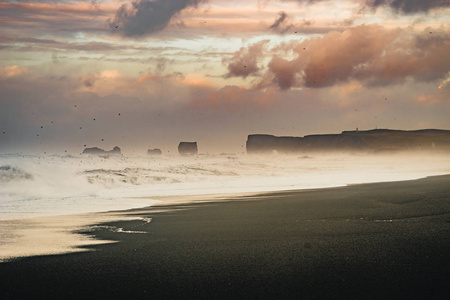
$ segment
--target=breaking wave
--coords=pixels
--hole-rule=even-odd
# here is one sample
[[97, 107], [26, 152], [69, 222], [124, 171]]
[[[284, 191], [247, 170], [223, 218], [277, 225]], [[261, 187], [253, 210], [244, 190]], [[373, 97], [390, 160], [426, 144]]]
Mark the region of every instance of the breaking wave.
[[5, 183], [16, 180], [32, 180], [33, 176], [30, 174], [24, 171], [19, 168], [10, 166], [11, 165], [2, 165], [4, 166], [0, 166], [0, 181], [1, 183]]
[[450, 173], [450, 157], [421, 156], [420, 159], [412, 157], [341, 155], [315, 155], [299, 157], [278, 155], [264, 156], [234, 155], [200, 155], [192, 157], [169, 156], [151, 157], [113, 157], [105, 158], [92, 156], [24, 155], [4, 155], [0, 156], [0, 205], [2, 209], [1, 219], [21, 218], [45, 215], [68, 214], [126, 209], [152, 205], [157, 202], [155, 198], [165, 196], [234, 193], [329, 187], [358, 183], [414, 179], [427, 176]]

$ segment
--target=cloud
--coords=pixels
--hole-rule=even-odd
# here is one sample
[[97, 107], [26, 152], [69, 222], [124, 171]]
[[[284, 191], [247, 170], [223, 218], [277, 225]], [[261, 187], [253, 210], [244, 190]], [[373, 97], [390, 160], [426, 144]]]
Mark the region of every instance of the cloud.
[[26, 68], [21, 66], [15, 65], [11, 65], [13, 66], [8, 66], [1, 68], [0, 66], [0, 78], [8, 78], [17, 77], [29, 73], [29, 70]]
[[421, 12], [427, 12], [432, 9], [439, 8], [446, 8], [450, 7], [450, 4], [448, 0], [365, 0], [365, 5], [369, 7], [376, 8], [384, 6], [387, 6], [393, 9], [397, 12], [403, 13], [410, 14]]
[[[294, 87], [302, 87], [321, 88], [356, 80], [367, 86], [379, 86], [395, 84], [403, 82], [409, 77], [417, 81], [429, 81], [442, 79], [450, 70], [450, 61], [444, 58], [450, 47], [450, 36], [445, 29], [435, 30], [429, 28], [421, 32], [415, 32], [410, 29], [387, 29], [378, 25], [360, 25], [341, 32], [334, 31], [320, 37], [285, 43], [266, 51], [273, 56], [266, 68], [260, 67], [261, 78], [256, 87], [263, 88], [275, 84], [281, 89], [288, 89]], [[250, 47], [248, 51], [241, 49], [235, 54], [235, 58], [241, 58], [243, 53], [250, 53]], [[261, 64], [261, 56], [253, 55], [253, 65]], [[243, 76], [230, 71], [229, 76]], [[229, 64], [229, 71], [237, 64]], [[232, 62], [240, 61], [236, 59]]]
[[188, 7], [195, 7], [200, 3], [206, 0], [158, 0], [154, 1], [146, 0], [138, 0], [129, 5], [124, 4], [117, 10], [114, 19], [109, 21], [111, 29], [122, 32], [126, 36], [141, 36], [162, 30], [168, 25], [173, 16], [182, 10]]
[[447, 104], [450, 103], [450, 79], [445, 79], [438, 87], [438, 89], [431, 93], [423, 94], [416, 98], [416, 102], [417, 102], [424, 105], [431, 105], [441, 103]]
[[[38, 37], [39, 36], [50, 36], [55, 35], [70, 36], [74, 33], [85, 32], [104, 32], [108, 30], [105, 25], [105, 21], [110, 14], [114, 11], [110, 5], [103, 5], [96, 8], [91, 4], [86, 2], [54, 3], [50, 2], [44, 3], [25, 3], [21, 1], [18, 3], [10, 3], [0, 2], [0, 14], [2, 25], [2, 29], [10, 29], [3, 31], [10, 33], [15, 30], [14, 36], [18, 36], [22, 35]], [[40, 44], [46, 40], [39, 40]]]
[[[450, 112], [448, 88], [450, 84], [444, 84], [440, 90], [433, 82], [415, 84], [411, 81], [394, 89], [387, 87], [371, 89], [361, 85], [359, 81], [351, 81], [339, 90], [333, 88], [290, 90], [282, 91], [274, 85], [261, 90], [232, 85], [220, 88], [201, 75], [176, 73], [164, 75], [148, 73], [139, 77], [113, 70], [63, 76], [47, 75], [30, 67], [29, 73], [0, 80], [0, 129], [8, 133], [1, 136], [0, 151], [27, 152], [37, 150], [50, 153], [72, 149], [77, 154], [85, 145], [109, 148], [118, 145], [127, 153], [131, 148], [144, 155], [149, 143], [174, 153], [180, 140], [197, 140], [205, 152], [207, 148], [223, 152], [230, 149], [239, 150], [248, 133], [265, 133], [300, 136], [317, 132], [333, 132], [355, 128], [393, 127], [406, 129], [413, 128], [418, 120], [427, 122], [429, 127], [448, 128], [448, 116]], [[94, 79], [91, 88], [86, 87], [84, 79]], [[413, 101], [421, 95], [425, 95], [422, 102]], [[345, 97], [344, 101], [338, 97]]]
[[234, 86], [228, 86], [218, 89], [206, 89], [195, 95], [195, 97], [191, 97], [190, 101], [186, 107], [200, 109], [205, 108], [223, 110], [230, 112], [255, 112], [269, 109], [280, 103], [283, 97], [279, 91], [275, 89], [268, 89], [265, 91], [250, 89], [232, 85]]
[[245, 78], [250, 75], [254, 75], [259, 71], [258, 60], [263, 56], [263, 52], [269, 41], [270, 40], [264, 40], [253, 44], [246, 48], [242, 47], [241, 49], [234, 53], [233, 57], [230, 60], [224, 59], [224, 62], [228, 64], [227, 68], [229, 72], [224, 76], [227, 78], [235, 76]]
[[282, 10], [279, 14], [279, 16], [269, 28], [269, 29], [273, 30], [282, 34], [286, 33], [287, 31], [293, 27], [289, 19], [290, 19], [288, 15], [283, 11]]
[[[450, 7], [450, 4], [448, 0], [351, 0], [354, 2], [361, 4], [362, 8], [369, 8], [376, 9], [380, 7], [388, 7], [392, 9], [397, 13], [408, 14], [412, 14], [424, 12], [427, 12], [433, 9], [444, 8]], [[283, 0], [289, 2], [297, 2], [303, 4], [312, 5], [321, 2], [333, 2], [330, 0]]]

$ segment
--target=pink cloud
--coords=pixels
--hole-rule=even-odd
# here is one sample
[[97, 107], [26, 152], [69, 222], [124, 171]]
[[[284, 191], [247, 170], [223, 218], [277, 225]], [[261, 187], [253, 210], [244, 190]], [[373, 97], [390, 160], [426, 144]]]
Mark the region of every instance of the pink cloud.
[[230, 59], [225, 59], [224, 62], [229, 64], [227, 66], [229, 73], [225, 76], [230, 77], [236, 76], [246, 78], [247, 76], [256, 74], [260, 68], [258, 65], [258, 60], [263, 57], [263, 52], [269, 41], [270, 40], [264, 40], [251, 45], [247, 48], [242, 47], [241, 49], [234, 53], [233, 57]]
[[[256, 86], [260, 88], [266, 87], [272, 83], [282, 89], [288, 89], [292, 87], [304, 87], [319, 88], [331, 86], [352, 80], [357, 80], [368, 86], [393, 84], [401, 82], [409, 78], [419, 81], [429, 81], [442, 79], [450, 70], [450, 60], [443, 59], [450, 48], [450, 36], [447, 30], [435, 30], [428, 28], [422, 32], [418, 32], [408, 29], [387, 29], [378, 25], [360, 25], [341, 32], [334, 31], [326, 34], [322, 37], [312, 38], [303, 41], [284, 43], [270, 50], [272, 58]], [[261, 64], [262, 56], [254, 55], [253, 65]], [[247, 53], [244, 48], [235, 53], [235, 57], [242, 57], [241, 53]], [[289, 60], [289, 53], [294, 53], [294, 57]], [[235, 66], [230, 63], [229, 69]]]

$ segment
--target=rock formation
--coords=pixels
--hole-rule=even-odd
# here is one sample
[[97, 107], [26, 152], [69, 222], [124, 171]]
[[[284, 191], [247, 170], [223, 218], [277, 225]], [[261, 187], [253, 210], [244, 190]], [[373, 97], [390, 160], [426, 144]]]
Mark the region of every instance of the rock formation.
[[429, 150], [433, 149], [446, 150], [450, 150], [450, 130], [445, 130], [429, 129], [410, 131], [379, 129], [364, 131], [344, 131], [340, 134], [309, 135], [302, 137], [279, 137], [271, 135], [257, 134], [249, 135], [246, 145], [247, 153], [272, 153], [274, 150], [280, 153], [310, 152], [317, 151], [357, 151], [374, 152], [387, 151], [412, 150]]
[[178, 147], [178, 151], [180, 155], [195, 155], [198, 153], [197, 142], [180, 142]]
[[87, 148], [84, 149], [82, 153], [82, 154], [99, 155], [111, 154], [114, 155], [121, 155], [121, 150], [119, 147], [115, 146], [112, 150], [108, 151], [106, 151], [97, 147]]
[[156, 148], [154, 149], [150, 149], [147, 151], [147, 155], [155, 156], [162, 155], [162, 151], [160, 149]]

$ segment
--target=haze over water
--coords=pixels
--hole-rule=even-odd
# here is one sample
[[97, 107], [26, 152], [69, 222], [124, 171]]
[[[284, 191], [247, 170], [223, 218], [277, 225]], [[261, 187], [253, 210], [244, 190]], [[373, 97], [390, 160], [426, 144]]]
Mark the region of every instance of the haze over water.
[[42, 156], [32, 155], [6, 154], [0, 155], [0, 192], [1, 220], [115, 210], [149, 206], [164, 200], [163, 196], [236, 193], [318, 188], [370, 182], [381, 182], [421, 178], [426, 176], [450, 173], [450, 156], [436, 153], [425, 153], [378, 155], [352, 154], [322, 154], [318, 153], [308, 155], [247, 155], [243, 154], [203, 155], [188, 157], [177, 156], [141, 157], [112, 156], [108, 158], [84, 155], [74, 156], [46, 155]]

